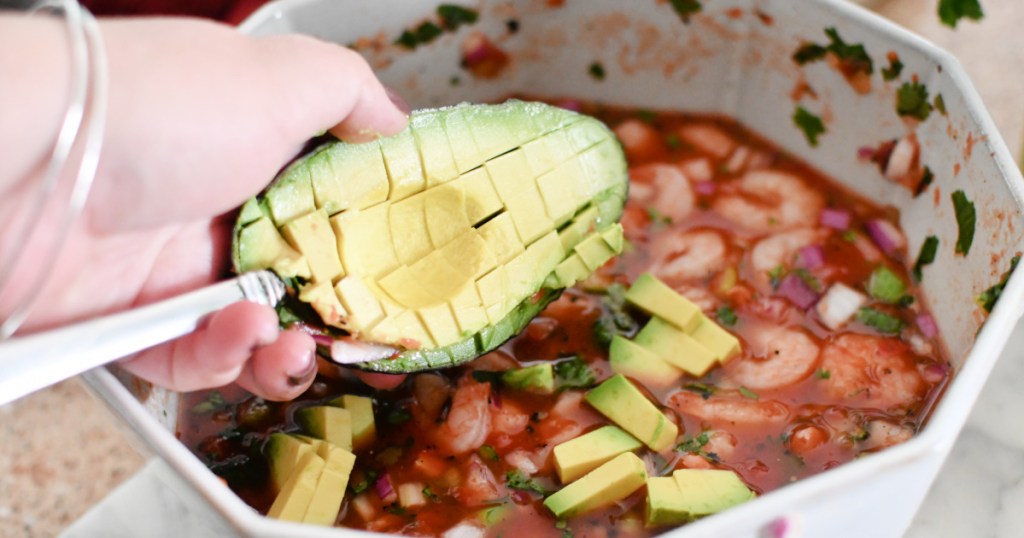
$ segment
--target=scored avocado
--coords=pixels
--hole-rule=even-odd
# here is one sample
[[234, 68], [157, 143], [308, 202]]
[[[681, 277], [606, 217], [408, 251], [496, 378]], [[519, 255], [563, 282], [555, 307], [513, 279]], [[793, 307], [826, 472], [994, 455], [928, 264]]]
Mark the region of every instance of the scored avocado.
[[244, 204], [235, 227], [232, 257], [237, 272], [272, 269], [295, 291], [279, 308], [283, 318], [299, 318], [327, 328], [333, 334], [350, 333], [361, 340], [389, 345], [399, 350], [396, 356], [356, 365], [367, 370], [396, 373], [455, 366], [496, 348], [517, 333], [565, 288], [583, 279], [623, 249], [621, 218], [628, 184], [624, 154], [612, 132], [596, 119], [544, 104], [512, 100], [500, 105], [465, 105], [415, 111], [405, 132], [364, 144], [329, 142], [288, 166], [263, 194]]

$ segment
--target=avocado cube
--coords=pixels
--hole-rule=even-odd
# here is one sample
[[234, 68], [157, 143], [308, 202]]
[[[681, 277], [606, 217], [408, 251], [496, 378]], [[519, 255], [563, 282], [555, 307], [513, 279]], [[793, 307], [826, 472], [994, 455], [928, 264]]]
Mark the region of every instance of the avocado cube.
[[298, 160], [281, 173], [281, 179], [267, 190], [265, 197], [270, 214], [276, 223], [280, 224], [285, 223], [316, 210], [309, 169], [304, 160]]
[[503, 209], [503, 204], [494, 188], [485, 168], [481, 167], [465, 173], [457, 181], [461, 183], [465, 191], [465, 214], [471, 225], [476, 225]]
[[436, 344], [440, 346], [445, 346], [457, 342], [460, 338], [460, 332], [449, 304], [443, 303], [438, 305], [422, 308], [416, 311], [422, 323]]
[[366, 332], [383, 319], [384, 313], [380, 302], [359, 276], [349, 275], [340, 280], [335, 287], [335, 291], [345, 309], [349, 314], [349, 323], [355, 332]]
[[615, 335], [612, 340], [609, 353], [611, 369], [615, 372], [636, 380], [647, 386], [665, 388], [677, 384], [684, 374], [681, 370], [664, 360], [656, 354], [633, 342], [619, 335]]
[[564, 228], [559, 231], [559, 237], [565, 251], [570, 253], [594, 228], [598, 215], [597, 209], [592, 206], [590, 206], [575, 216]]
[[580, 153], [600, 142], [607, 140], [606, 132], [607, 128], [602, 123], [596, 122], [575, 122], [565, 127], [564, 129], [571, 146], [575, 153]]
[[317, 165], [314, 161], [318, 161], [329, 168], [330, 172], [310, 170], [317, 207], [325, 209], [329, 215], [348, 209], [369, 207], [387, 199], [390, 189], [387, 172], [378, 141], [359, 144], [337, 145], [327, 145], [310, 158], [310, 166]]
[[484, 165], [499, 197], [507, 206], [509, 199], [515, 196], [528, 187], [533, 186], [533, 181], [524, 181], [524, 174], [528, 173], [529, 167], [522, 150], [517, 149], [489, 160]]
[[436, 347], [436, 343], [432, 338], [423, 325], [418, 315], [413, 310], [408, 310], [403, 312], [394, 318], [394, 323], [398, 330], [399, 334], [403, 334], [402, 344], [409, 349], [419, 349]]
[[280, 276], [309, 278], [311, 273], [306, 259], [296, 251], [285, 241], [269, 218], [262, 217], [242, 228], [239, 234], [239, 270], [243, 272], [262, 269], [271, 269]]
[[569, 483], [625, 452], [630, 452], [643, 447], [642, 443], [618, 427], [608, 425], [600, 428], [578, 437], [555, 446], [553, 453], [555, 468], [563, 485]]
[[652, 317], [636, 336], [634, 342], [657, 355], [667, 362], [677, 367], [696, 377], [703, 376], [716, 362], [715, 355], [691, 336], [681, 331], [675, 326], [659, 317]]
[[344, 395], [331, 401], [329, 405], [340, 407], [349, 411], [351, 417], [353, 450], [358, 451], [369, 447], [374, 442], [376, 434], [375, 422], [372, 399], [367, 397], [352, 395]]
[[617, 139], [607, 139], [582, 152], [575, 161], [584, 169], [587, 179], [590, 196], [594, 196], [609, 189], [619, 188], [620, 183], [616, 178], [627, 166]]
[[305, 456], [315, 451], [311, 446], [287, 434], [281, 433], [272, 433], [265, 446], [265, 453], [270, 466], [271, 484], [275, 491], [280, 491], [289, 477], [293, 475], [296, 469]]
[[644, 485], [647, 478], [646, 468], [640, 458], [631, 452], [626, 452], [612, 459], [545, 499], [544, 504], [557, 518], [564, 519], [602, 508], [627, 497]]
[[458, 267], [464, 267], [463, 271], [473, 279], [478, 278], [494, 269], [498, 264], [497, 256], [481, 235], [478, 230], [468, 227], [463, 232], [440, 250], [441, 255], [445, 257], [449, 264]]
[[390, 192], [388, 198], [391, 202], [396, 202], [423, 191], [425, 187], [425, 180], [420, 159], [411, 130], [406, 129], [396, 135], [380, 139], [380, 145], [387, 171], [390, 187]]
[[538, 138], [524, 144], [522, 148], [532, 174], [538, 177], [550, 171], [559, 163], [555, 161], [544, 138]]
[[590, 271], [577, 254], [573, 253], [555, 267], [554, 279], [550, 287], [555, 288], [559, 287], [564, 288], [568, 288], [585, 279], [589, 276]]
[[348, 450], [352, 450], [352, 422], [351, 413], [345, 409], [329, 406], [314, 406], [301, 409], [295, 414], [295, 421], [313, 436]]
[[251, 198], [241, 207], [236, 225], [239, 229], [265, 216], [269, 217], [269, 214], [265, 214], [259, 199], [255, 198]]
[[715, 322], [706, 316], [702, 315], [700, 323], [692, 334], [693, 338], [712, 353], [716, 360], [723, 364], [740, 353], [741, 347], [739, 340]]
[[477, 514], [477, 519], [486, 527], [491, 528], [506, 520], [509, 516], [514, 514], [515, 510], [513, 509], [511, 504], [503, 504], [496, 506], [487, 508], [480, 510]]
[[460, 331], [461, 335], [466, 336], [471, 335], [487, 325], [488, 321], [486, 313], [475, 282], [470, 282], [451, 299], [450, 304]]
[[617, 253], [621, 253], [625, 245], [623, 230], [621, 223], [616, 223], [600, 232], [601, 236], [612, 250]]
[[553, 220], [556, 226], [560, 226], [569, 220], [573, 215], [581, 202], [585, 202], [587, 198], [579, 199], [572, 188], [571, 178], [565, 178], [561, 173], [561, 167], [539, 177], [536, 182], [539, 191], [543, 200], [547, 215]]
[[325, 465], [324, 459], [311, 452], [305, 455], [290, 477], [284, 483], [267, 513], [268, 517], [282, 520], [299, 522], [303, 520], [316, 492], [316, 486]]
[[325, 461], [324, 468], [318, 480], [314, 494], [303, 518], [303, 522], [308, 523], [329, 526], [334, 524], [338, 516], [349, 479], [356, 457], [351, 453], [332, 444], [325, 442], [319, 447], [317, 455]]
[[592, 233], [582, 240], [574, 249], [575, 253], [580, 257], [583, 262], [590, 271], [595, 271], [617, 254], [610, 248], [600, 234], [596, 233]]
[[678, 434], [678, 428], [628, 380], [619, 373], [587, 392], [585, 398], [588, 403], [616, 424], [655, 451], [660, 452], [672, 447]]
[[520, 102], [508, 102], [500, 105], [489, 107], [475, 107], [465, 109], [464, 115], [482, 158], [486, 160], [492, 159], [534, 138], [536, 133], [530, 128], [529, 119], [528, 104]]
[[337, 248], [347, 273], [370, 279], [374, 279], [397, 268], [400, 264], [394, 248], [391, 232], [388, 204], [381, 204], [362, 210], [352, 210], [337, 214], [330, 219], [331, 225], [337, 238]]
[[485, 309], [488, 319], [492, 326], [500, 322], [511, 310], [515, 306], [505, 299], [509, 296], [508, 289], [510, 285], [505, 265], [499, 265], [495, 269], [481, 277], [476, 282], [478, 291]]
[[441, 248], [471, 228], [465, 209], [465, 193], [460, 182], [454, 181], [431, 188], [423, 193], [426, 219], [429, 236], [434, 248]]
[[324, 322], [328, 325], [336, 327], [343, 327], [348, 314], [344, 307], [342, 306], [330, 281], [325, 281], [314, 284], [300, 285], [299, 300], [310, 304]]
[[682, 469], [674, 471], [673, 476], [679, 488], [682, 500], [681, 504], [691, 517], [699, 517], [713, 514], [748, 501], [756, 496], [744, 483], [735, 472], [730, 470], [710, 469]]
[[532, 182], [531, 182], [516, 193], [507, 197], [503, 197], [504, 204], [512, 219], [521, 242], [526, 246], [544, 234], [554, 229], [554, 223], [545, 211], [543, 201], [536, 187]]
[[501, 213], [482, 225], [478, 230], [481, 236], [497, 257], [497, 262], [503, 265], [525, 250], [523, 243], [520, 239], [511, 216], [507, 213]]
[[701, 311], [699, 307], [681, 295], [673, 289], [649, 273], [645, 273], [636, 279], [625, 295], [627, 301], [653, 316], [657, 316], [676, 326], [679, 330], [689, 333], [696, 329], [700, 322]]
[[548, 133], [542, 138], [545, 142], [552, 159], [557, 165], [568, 161], [576, 156], [577, 152], [573, 149], [567, 134], [566, 129], [562, 128]]
[[463, 109], [459, 108], [453, 108], [446, 114], [442, 115], [442, 124], [447, 135], [457, 169], [460, 174], [464, 174], [468, 171], [481, 166], [485, 160], [483, 155], [478, 148], [471, 131]]
[[549, 174], [558, 178], [560, 182], [564, 184], [569, 198], [578, 207], [584, 203], [592, 197], [593, 189], [590, 183], [587, 173], [580, 163], [578, 159], [570, 159], [561, 163], [553, 170]]
[[400, 264], [412, 264], [431, 252], [431, 244], [427, 228], [423, 193], [419, 193], [396, 203], [390, 205], [389, 214], [390, 230], [392, 239], [398, 238], [394, 243], [395, 252]]
[[313, 279], [318, 282], [331, 282], [337, 277], [344, 274], [338, 250], [338, 243], [325, 210], [317, 210], [287, 222], [282, 226], [281, 230], [283, 237], [304, 256], [309, 264]]
[[555, 388], [553, 368], [551, 363], [546, 362], [522, 368], [505, 371], [502, 376], [502, 381], [506, 386], [530, 392], [541, 394], [552, 394]]
[[419, 150], [428, 191], [435, 186], [442, 184], [458, 177], [459, 173], [452, 153], [450, 144], [439, 116], [435, 111], [412, 114], [409, 125]]
[[303, 443], [311, 446], [313, 451], [319, 454], [319, 451], [322, 445], [329, 444], [327, 441], [303, 434], [292, 434], [291, 437], [302, 442]]
[[667, 477], [650, 477], [647, 481], [646, 522], [647, 526], [660, 526], [677, 525], [687, 522], [691, 517], [676, 481], [672, 476]]

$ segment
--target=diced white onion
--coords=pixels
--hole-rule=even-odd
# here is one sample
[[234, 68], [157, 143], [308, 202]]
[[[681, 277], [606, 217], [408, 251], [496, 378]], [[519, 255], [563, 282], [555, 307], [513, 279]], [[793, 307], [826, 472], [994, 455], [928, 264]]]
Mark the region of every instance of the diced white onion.
[[529, 453], [524, 450], [515, 450], [505, 456], [506, 462], [520, 470], [527, 475], [534, 475], [539, 469], [532, 459]]
[[482, 538], [484, 535], [484, 530], [480, 527], [466, 522], [462, 522], [446, 531], [442, 536], [444, 538]]
[[[682, 162], [679, 166], [687, 177], [693, 181], [711, 181], [713, 178], [713, 170], [710, 161], [704, 157], [697, 159], [693, 159]], [[631, 184], [630, 189], [633, 188]]]
[[372, 502], [367, 494], [360, 494], [351, 501], [351, 506], [364, 521], [372, 521], [376, 515], [376, 510]]
[[402, 507], [411, 508], [422, 506], [426, 504], [426, 499], [423, 493], [424, 485], [418, 482], [402, 483], [398, 488], [398, 496]]
[[817, 304], [816, 309], [823, 323], [832, 330], [837, 330], [856, 314], [867, 300], [863, 294], [841, 283], [834, 283]]
[[739, 146], [732, 154], [726, 163], [725, 167], [727, 172], [731, 174], [736, 174], [742, 171], [746, 165], [751, 153], [750, 149], [746, 146]]
[[910, 135], [899, 140], [890, 155], [885, 171], [886, 178], [892, 181], [898, 181], [909, 173], [916, 157], [918, 144]]

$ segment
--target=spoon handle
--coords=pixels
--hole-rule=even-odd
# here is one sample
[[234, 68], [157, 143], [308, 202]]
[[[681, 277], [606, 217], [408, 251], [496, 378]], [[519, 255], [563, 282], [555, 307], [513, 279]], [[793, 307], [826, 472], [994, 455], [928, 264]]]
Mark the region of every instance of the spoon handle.
[[52, 330], [0, 341], [0, 406], [35, 391], [91, 369], [192, 332], [204, 317], [233, 303], [243, 300], [274, 306], [285, 294], [284, 283], [269, 271], [258, 271], [245, 274], [192, 292], [143, 307]]

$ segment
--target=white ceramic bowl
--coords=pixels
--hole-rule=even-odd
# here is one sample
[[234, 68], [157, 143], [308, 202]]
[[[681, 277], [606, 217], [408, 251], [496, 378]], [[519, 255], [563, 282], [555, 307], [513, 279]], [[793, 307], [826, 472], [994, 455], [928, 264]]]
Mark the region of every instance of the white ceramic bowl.
[[[554, 10], [541, 0], [479, 1], [467, 5], [480, 11], [480, 21], [408, 53], [389, 46], [369, 55], [381, 78], [417, 106], [496, 100], [517, 92], [544, 97], [571, 97], [633, 107], [723, 114], [734, 118], [859, 193], [899, 209], [913, 256], [927, 235], [938, 235], [941, 244], [936, 262], [925, 271], [923, 289], [955, 368], [954, 378], [922, 431], [908, 442], [774, 491], [742, 506], [671, 532], [671, 536], [774, 536], [785, 527], [787, 536], [898, 536], [903, 534], [949, 451], [1024, 306], [1024, 275], [1014, 275], [997, 307], [986, 320], [973, 298], [997, 281], [1022, 243], [1020, 173], [959, 63], [947, 53], [869, 12], [838, 0], [717, 0], [704, 2], [706, 10], [685, 25], [665, 1], [576, 0]], [[240, 534], [256, 536], [342, 536], [362, 533], [284, 523], [263, 518], [242, 502], [174, 437], [178, 395], [104, 368], [86, 375], [92, 388]], [[382, 36], [384, 44], [433, 13], [436, 2], [396, 0], [286, 0], [265, 6], [243, 25], [243, 30], [259, 35], [298, 31], [341, 43]], [[924, 160], [936, 174], [935, 184], [916, 199], [906, 189], [883, 179], [876, 166], [858, 159], [857, 148], [904, 136], [910, 128], [895, 113], [896, 82], [884, 82], [879, 72], [891, 50], [905, 63], [902, 80], [915, 76], [944, 99], [948, 115], [936, 113], [915, 128]], [[826, 61], [800, 67], [790, 57], [804, 41], [825, 42], [825, 27], [836, 27], [845, 41], [864, 44], [876, 65], [871, 91], [861, 96]], [[493, 37], [513, 60], [495, 80], [477, 80], [459, 68], [459, 44], [474, 30]], [[817, 148], [810, 147], [791, 119], [795, 105], [790, 93], [801, 79], [814, 87], [818, 98], [803, 98], [802, 105], [826, 118], [827, 131]], [[954, 255], [957, 230], [949, 193], [962, 188], [978, 209], [978, 229], [969, 256]], [[587, 68], [598, 60], [608, 73], [604, 81], [594, 81]], [[510, 35], [505, 21], [517, 19], [520, 31]]]

